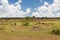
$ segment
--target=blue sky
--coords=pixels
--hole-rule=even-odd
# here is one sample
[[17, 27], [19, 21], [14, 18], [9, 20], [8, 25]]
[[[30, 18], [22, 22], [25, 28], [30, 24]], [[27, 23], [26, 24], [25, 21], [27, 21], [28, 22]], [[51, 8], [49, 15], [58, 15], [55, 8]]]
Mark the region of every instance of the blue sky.
[[0, 0], [0, 17], [24, 17], [29, 16], [42, 17], [60, 17], [60, 0]]
[[[46, 0], [42, 0], [42, 2], [39, 0], [22, 0], [21, 6], [23, 11], [26, 11], [27, 8], [31, 8], [31, 9], [33, 12], [35, 7], [36, 8], [43, 5], [44, 3], [44, 1], [48, 2], [50, 4], [54, 3], [53, 2], [53, 0]], [[9, 3], [12, 4], [16, 3], [18, 0], [9, 0]]]

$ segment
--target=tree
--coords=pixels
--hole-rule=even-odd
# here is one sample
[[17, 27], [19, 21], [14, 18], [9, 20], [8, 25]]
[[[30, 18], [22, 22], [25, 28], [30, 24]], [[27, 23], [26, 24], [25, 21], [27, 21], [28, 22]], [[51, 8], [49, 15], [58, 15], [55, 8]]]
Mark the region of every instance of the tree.
[[34, 18], [35, 18], [35, 16], [31, 17]]

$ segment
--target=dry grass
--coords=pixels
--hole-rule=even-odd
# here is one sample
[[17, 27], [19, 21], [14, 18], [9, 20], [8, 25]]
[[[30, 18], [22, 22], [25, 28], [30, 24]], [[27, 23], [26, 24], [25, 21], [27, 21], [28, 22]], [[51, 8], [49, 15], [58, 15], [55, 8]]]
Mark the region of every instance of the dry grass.
[[[29, 20], [23, 19], [0, 19], [0, 40], [60, 40], [60, 36], [59, 35], [55, 35], [50, 33], [52, 30], [53, 29], [60, 29], [60, 19], [33, 19]], [[28, 22], [30, 24], [28, 25], [27, 23], [27, 26], [22, 25], [22, 23], [25, 23], [23, 22]]]

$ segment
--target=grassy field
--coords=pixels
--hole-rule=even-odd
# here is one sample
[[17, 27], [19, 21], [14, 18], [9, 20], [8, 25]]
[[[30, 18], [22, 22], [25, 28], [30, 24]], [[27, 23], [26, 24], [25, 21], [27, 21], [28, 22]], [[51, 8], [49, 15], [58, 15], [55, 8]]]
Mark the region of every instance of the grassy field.
[[41, 19], [33, 18], [19, 18], [21, 19], [17, 18], [12, 18], [8, 19], [10, 18], [3, 19], [5, 18], [1, 18], [0, 21], [0, 40], [60, 40], [60, 35], [59, 37], [60, 33], [60, 19], [56, 18], [57, 19], [53, 18], [54, 19], [49, 18], [45, 19], [46, 18], [43, 19], [39, 18]]

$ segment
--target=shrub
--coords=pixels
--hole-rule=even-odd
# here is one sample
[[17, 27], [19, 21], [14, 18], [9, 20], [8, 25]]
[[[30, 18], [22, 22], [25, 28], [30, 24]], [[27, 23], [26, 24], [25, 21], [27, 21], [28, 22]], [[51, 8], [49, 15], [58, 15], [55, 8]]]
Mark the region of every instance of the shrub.
[[0, 31], [4, 32], [5, 31], [5, 27], [0, 27]]
[[27, 20], [28, 20], [31, 18], [29, 17], [24, 18]]
[[60, 30], [58, 29], [53, 29], [51, 33], [56, 35], [60, 35]]
[[25, 17], [26, 20], [33, 20], [33, 18], [31, 17]]
[[29, 23], [27, 22], [23, 22], [22, 25], [25, 26], [29, 26]]
[[0, 30], [5, 30], [5, 28], [3, 27], [1, 27]]

